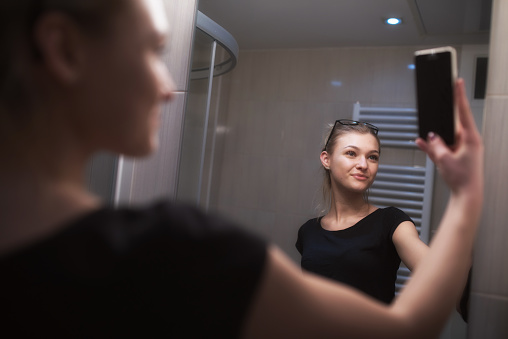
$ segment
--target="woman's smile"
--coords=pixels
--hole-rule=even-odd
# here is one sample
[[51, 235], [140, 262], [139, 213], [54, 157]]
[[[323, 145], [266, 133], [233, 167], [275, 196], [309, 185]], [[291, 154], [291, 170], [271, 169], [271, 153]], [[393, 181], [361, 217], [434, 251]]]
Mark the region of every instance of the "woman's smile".
[[364, 175], [365, 174], [361, 174], [355, 173], [357, 174], [352, 174], [353, 177], [358, 180], [363, 181], [368, 180], [368, 176]]

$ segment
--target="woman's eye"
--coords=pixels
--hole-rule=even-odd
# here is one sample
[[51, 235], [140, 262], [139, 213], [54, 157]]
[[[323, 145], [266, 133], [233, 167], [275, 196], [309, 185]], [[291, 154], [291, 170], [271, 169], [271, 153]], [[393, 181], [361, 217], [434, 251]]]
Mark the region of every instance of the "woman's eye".
[[369, 156], [369, 159], [376, 161], [380, 160], [378, 159], [380, 158], [376, 155], [373, 155]]
[[353, 151], [346, 151], [346, 153], [345, 154], [349, 156], [353, 157], [357, 154]]

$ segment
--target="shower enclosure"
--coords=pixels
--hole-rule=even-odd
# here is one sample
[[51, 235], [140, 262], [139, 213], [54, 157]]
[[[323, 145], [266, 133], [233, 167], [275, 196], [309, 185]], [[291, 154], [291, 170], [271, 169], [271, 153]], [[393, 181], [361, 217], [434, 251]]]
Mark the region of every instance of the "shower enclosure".
[[[180, 159], [171, 156], [167, 159], [162, 158], [158, 163], [147, 165], [141, 162], [135, 164], [135, 160], [108, 153], [97, 154], [91, 159], [86, 170], [87, 182], [89, 190], [102, 198], [104, 202], [116, 206], [133, 202], [143, 202], [160, 197], [175, 198], [175, 192], [152, 192], [152, 187], [162, 180], [167, 184], [161, 186], [177, 186], [176, 199], [198, 205], [206, 209], [209, 205], [217, 135], [220, 101], [220, 89], [221, 75], [231, 71], [236, 65], [238, 53], [238, 46], [234, 38], [226, 30], [198, 11], [196, 19], [189, 86], [184, 116], [180, 155]], [[164, 167], [168, 160], [178, 166], [178, 178], [173, 178]], [[137, 182], [136, 189], [133, 189], [133, 182]], [[141, 170], [133, 171], [137, 165]], [[171, 145], [161, 145], [161, 147], [171, 147]], [[150, 177], [155, 172], [157, 177]], [[147, 188], [139, 190], [143, 185]]]
[[233, 36], [212, 20], [198, 10], [197, 16], [190, 77], [189, 94], [185, 111], [182, 145], [180, 156], [177, 189], [177, 200], [197, 205], [207, 210], [209, 207], [213, 183], [214, 166], [217, 144], [217, 137], [222, 131], [219, 123], [221, 76], [235, 68], [238, 56], [238, 46]]

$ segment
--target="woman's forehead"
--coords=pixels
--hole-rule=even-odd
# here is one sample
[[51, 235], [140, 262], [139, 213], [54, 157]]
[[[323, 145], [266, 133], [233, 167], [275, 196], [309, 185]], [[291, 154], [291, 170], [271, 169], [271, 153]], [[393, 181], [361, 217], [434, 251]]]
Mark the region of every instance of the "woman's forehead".
[[373, 149], [378, 150], [379, 146], [378, 142], [375, 136], [369, 133], [350, 132], [339, 136], [336, 140], [336, 146], [343, 147], [351, 146], [355, 146], [359, 148], [369, 148]]

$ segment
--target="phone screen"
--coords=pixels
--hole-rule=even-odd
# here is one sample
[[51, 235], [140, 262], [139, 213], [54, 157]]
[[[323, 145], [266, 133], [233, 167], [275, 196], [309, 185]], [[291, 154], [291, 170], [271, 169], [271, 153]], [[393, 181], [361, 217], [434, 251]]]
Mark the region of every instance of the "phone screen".
[[435, 132], [449, 145], [454, 144], [454, 100], [452, 62], [452, 54], [448, 50], [443, 52], [424, 54], [415, 56], [416, 79], [417, 93], [417, 100], [419, 123], [419, 136], [425, 139], [429, 132]]

